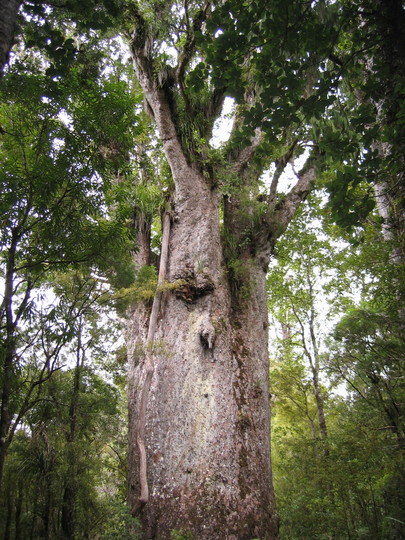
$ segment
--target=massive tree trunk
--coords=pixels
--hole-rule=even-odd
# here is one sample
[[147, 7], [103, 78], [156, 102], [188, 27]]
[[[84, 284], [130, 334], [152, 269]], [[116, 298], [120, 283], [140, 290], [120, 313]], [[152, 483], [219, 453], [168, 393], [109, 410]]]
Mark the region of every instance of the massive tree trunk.
[[[252, 292], [242, 301], [235, 304], [228, 282], [219, 225], [218, 196], [207, 184], [205, 178], [191, 167], [185, 166], [182, 171], [173, 171], [183, 184], [189, 184], [189, 196], [175, 195], [169, 249], [167, 281], [174, 284], [174, 289], [163, 293], [153, 353], [155, 365], [147, 403], [146, 426], [147, 469], [150, 497], [142, 512], [149, 538], [170, 538], [171, 529], [189, 530], [199, 539], [275, 539], [277, 530], [271, 481], [269, 431], [270, 427], [269, 414], [267, 322], [265, 271], [252, 260]], [[140, 490], [138, 448], [136, 444], [138, 401], [145, 376], [145, 360], [150, 350], [131, 367], [130, 437], [131, 443], [130, 480], [130, 499], [133, 506], [137, 506]]]
[[[141, 517], [146, 539], [171, 540], [173, 529], [191, 534], [194, 540], [275, 540], [278, 536], [278, 524], [271, 478], [268, 337], [266, 270], [274, 244], [309, 191], [314, 175], [311, 167], [301, 171], [297, 185], [282, 201], [277, 200], [275, 189], [266, 197], [267, 209], [254, 219], [251, 205], [258, 204], [254, 196], [225, 196], [221, 194], [216, 176], [218, 169], [201, 159], [201, 148], [192, 154], [179, 133], [181, 129], [173, 102], [172, 90], [164, 87], [151, 58], [152, 45], [143, 18], [136, 11], [136, 30], [131, 37], [131, 48], [136, 74], [144, 93], [145, 100], [157, 126], [174, 183], [170, 209], [165, 214], [158, 289], [153, 305], [137, 304], [132, 309], [127, 328], [129, 367], [129, 501], [133, 514]], [[254, 172], [248, 165], [262, 137], [257, 129], [250, 146], [234, 149], [226, 156], [228, 173], [245, 185]], [[139, 251], [135, 255], [136, 266], [149, 263], [148, 227], [137, 224]], [[208, 125], [221, 108], [223, 96], [215, 89], [205, 112]], [[178, 80], [177, 92], [185, 99], [186, 121], [192, 119], [192, 104], [183, 94], [182, 81]], [[181, 79], [184, 65], [180, 54], [180, 65], [173, 71]], [[192, 39], [185, 48], [186, 54], [192, 46]]]

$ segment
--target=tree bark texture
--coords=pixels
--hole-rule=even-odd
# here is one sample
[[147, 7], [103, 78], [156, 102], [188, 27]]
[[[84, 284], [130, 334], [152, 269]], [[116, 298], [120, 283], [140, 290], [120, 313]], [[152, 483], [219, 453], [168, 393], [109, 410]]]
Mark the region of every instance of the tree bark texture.
[[13, 375], [13, 365], [16, 354], [16, 321], [13, 311], [13, 298], [15, 271], [15, 263], [18, 240], [16, 232], [12, 236], [12, 241], [8, 253], [6, 268], [4, 295], [3, 301], [0, 308], [2, 323], [5, 324], [6, 332], [5, 340], [0, 349], [1, 358], [0, 369], [1, 367], [0, 410], [0, 487], [2, 484], [4, 467], [6, 456], [10, 442], [9, 432], [12, 418], [10, 411], [10, 398], [12, 393]]
[[[235, 308], [228, 284], [219, 227], [218, 196], [207, 186], [204, 178], [192, 168], [186, 168], [184, 182], [193, 182], [192, 197], [176, 197], [170, 241], [167, 281], [176, 284], [173, 291], [163, 293], [154, 347], [155, 365], [148, 398], [145, 434], [148, 466], [149, 500], [142, 512], [147, 538], [169, 538], [172, 529], [190, 531], [199, 539], [271, 539], [277, 536], [270, 468], [267, 320], [265, 273], [261, 267], [252, 268], [252, 280], [255, 286], [251, 296]], [[139, 448], [135, 445], [140, 394], [146, 375], [147, 350], [144, 355], [130, 358], [130, 460], [129, 496], [132, 507], [137, 506], [139, 495]]]
[[7, 63], [9, 58], [9, 54], [13, 44], [16, 22], [17, 14], [22, 1], [18, 0], [0, 0], [0, 77], [2, 76], [4, 68]]

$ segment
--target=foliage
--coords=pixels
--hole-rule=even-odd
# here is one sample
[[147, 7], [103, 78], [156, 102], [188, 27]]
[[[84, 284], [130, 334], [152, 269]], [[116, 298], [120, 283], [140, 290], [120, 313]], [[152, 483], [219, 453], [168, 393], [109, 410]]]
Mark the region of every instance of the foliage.
[[[404, 469], [403, 440], [404, 415], [402, 294], [403, 271], [392, 257], [392, 243], [381, 241], [381, 231], [378, 221], [365, 226], [361, 241], [348, 249], [342, 237], [338, 242], [337, 229], [326, 220], [319, 221], [321, 214], [312, 200], [311, 209], [304, 209], [278, 245], [279, 257], [269, 276], [269, 310], [281, 324], [282, 338], [278, 340], [271, 371], [273, 403], [272, 438], [274, 478], [281, 521], [282, 536], [289, 538], [397, 538], [403, 534], [403, 474]], [[299, 336], [303, 328], [297, 321], [310, 323], [311, 305], [315, 300], [311, 315], [315, 316], [313, 328], [320, 352], [321, 370], [323, 398], [328, 437], [321, 441], [316, 402], [308, 364], [304, 361], [312, 351]], [[316, 280], [307, 282], [307, 269]], [[318, 221], [307, 223], [309, 214]], [[310, 325], [306, 335], [310, 337]]]
[[[76, 537], [97, 533], [106, 538], [137, 538], [136, 524], [125, 511], [125, 431], [120, 393], [124, 385], [125, 349], [116, 351], [108, 335], [119, 343], [116, 320], [106, 320], [111, 298], [122, 314], [130, 301], [149, 301], [157, 291], [155, 256], [161, 240], [160, 217], [174, 188], [172, 175], [147, 116], [141, 111], [143, 97], [114, 33], [119, 29], [132, 39], [134, 21], [142, 14], [151, 43], [150, 58], [154, 80], [168, 99], [185, 156], [220, 194], [227, 271], [232, 290], [242, 303], [253, 291], [251, 262], [260, 245], [262, 225], [288, 198], [275, 192], [270, 202], [268, 185], [259, 176], [274, 161], [275, 177], [308, 147], [317, 157], [317, 183], [328, 191], [329, 203], [325, 210], [314, 196], [276, 248], [278, 260], [269, 273], [269, 308], [284, 335], [273, 352], [272, 391], [274, 396], [273, 449], [276, 487], [285, 538], [401, 538], [404, 533], [404, 421], [403, 254], [404, 86], [405, 66], [402, 53], [405, 23], [402, 2], [357, 0], [303, 2], [272, 0], [209, 2], [141, 2], [69, 0], [63, 3], [27, 2], [21, 11], [14, 53], [0, 86], [0, 269], [5, 291], [0, 309], [1, 452], [5, 463], [0, 510], [3, 536], [43, 538], [72, 533], [65, 529], [70, 514]], [[228, 142], [215, 150], [209, 139], [226, 95], [236, 100], [234, 129]], [[133, 270], [134, 245], [142, 232], [150, 244], [150, 263]], [[258, 127], [264, 134], [241, 170], [236, 170]], [[374, 211], [382, 203], [373, 191], [380, 186], [388, 206], [379, 217]], [[328, 427], [322, 436], [319, 395]], [[338, 316], [340, 320], [327, 342], [324, 338]], [[176, 290], [183, 281], [163, 285], [163, 290]], [[188, 538], [188, 533], [172, 531], [173, 538]], [[332, 391], [348, 383], [343, 397]], [[360, 287], [360, 302], [352, 286]], [[332, 226], [331, 217], [345, 232]]]
[[147, 301], [153, 299], [156, 291], [157, 283], [157, 275], [156, 268], [152, 266], [146, 265], [139, 269], [134, 282], [130, 287], [120, 289], [115, 295], [117, 309], [124, 314], [126, 308], [131, 304], [142, 301]]
[[[119, 433], [124, 437], [122, 403], [118, 388], [105, 381], [106, 376], [98, 373], [98, 358], [105, 360], [112, 354], [112, 344], [117, 338], [110, 323], [108, 329], [100, 325], [104, 292], [95, 281], [75, 273], [70, 275], [63, 273], [54, 280], [57, 296], [52, 303], [56, 321], [60, 324], [64, 318], [71, 317], [71, 335], [55, 355], [52, 376], [47, 376], [31, 395], [31, 401], [20, 416], [15, 436], [10, 442], [2, 493], [9, 502], [0, 506], [5, 522], [11, 520], [22, 535], [32, 534], [35, 539], [64, 535], [83, 538], [90, 531], [99, 530], [108, 520], [111, 492], [117, 496], [126, 482], [120, 454], [119, 448]], [[21, 380], [40, 380], [34, 369], [41, 371], [41, 351], [39, 351], [39, 368], [31, 362], [19, 365]], [[27, 510], [24, 516], [19, 515], [21, 500]], [[93, 366], [89, 366], [86, 359], [92, 356]], [[11, 490], [10, 485], [20, 486], [17, 491]], [[69, 527], [65, 522], [69, 515]], [[103, 492], [107, 481], [107, 491]]]
[[[13, 528], [18, 527], [23, 538], [30, 535], [34, 538], [57, 537], [61, 535], [60, 510], [64, 507], [66, 499], [66, 486], [74, 482], [75, 500], [74, 526], [77, 533], [77, 538], [84, 538], [86, 534], [100, 529], [106, 521], [110, 503], [107, 497], [99, 494], [97, 490], [108, 470], [100, 467], [100, 458], [106, 451], [106, 442], [113, 438], [115, 426], [113, 420], [116, 414], [113, 410], [116, 397], [106, 385], [102, 387], [96, 377], [88, 372], [81, 392], [92, 393], [92, 399], [81, 402], [80, 427], [80, 437], [72, 448], [67, 439], [70, 429], [70, 420], [68, 416], [72, 373], [59, 372], [46, 387], [43, 393], [43, 402], [33, 409], [24, 429], [17, 432], [7, 460], [2, 494], [4, 503], [0, 507], [3, 525], [10, 517], [13, 521]], [[18, 515], [18, 504], [24, 503], [24, 514]], [[74, 452], [74, 468], [69, 466]]]
[[137, 519], [130, 516], [126, 505], [113, 502], [108, 509], [110, 516], [103, 530], [102, 535], [103, 540], [136, 540], [141, 539], [140, 533], [138, 532], [139, 528], [139, 523]]
[[330, 173], [326, 184], [330, 194], [330, 205], [334, 217], [341, 226], [349, 228], [359, 224], [375, 207], [372, 186], [384, 183], [393, 202], [389, 219], [399, 224], [403, 194], [395, 179], [401, 178], [403, 167], [403, 94], [405, 70], [401, 49], [404, 16], [401, 1], [378, 2], [378, 7], [367, 0], [354, 0], [338, 2], [298, 2], [282, 0], [242, 2], [230, 0], [216, 7], [207, 24], [208, 35], [200, 36], [207, 66], [217, 66], [210, 73], [213, 84], [226, 89], [239, 103], [243, 103], [247, 92], [254, 93], [255, 99], [245, 115], [242, 131], [246, 138], [259, 124], [273, 140], [287, 131], [301, 138], [306, 136], [318, 146], [322, 156], [322, 167]]
[[[336, 40], [339, 30], [336, 20], [337, 12], [336, 5], [327, 5], [323, 2], [311, 4], [275, 0], [270, 2], [259, 1], [244, 3], [231, 1], [218, 7], [209, 21], [210, 38], [205, 44], [208, 61], [219, 67], [212, 75], [215, 81], [219, 79], [218, 84], [226, 85], [229, 91], [237, 100], [241, 100], [248, 85], [253, 85], [260, 98], [247, 115], [247, 122], [259, 122], [275, 136], [287, 126], [298, 128], [304, 119], [309, 119], [323, 111], [329, 100], [327, 91], [336, 74], [325, 69], [327, 55], [331, 44]], [[248, 61], [248, 75], [243, 71]]]
[[191, 533], [182, 531], [182, 530], [173, 529], [171, 532], [171, 536], [172, 540], [193, 540], [193, 536]]
[[[125, 490], [125, 422], [118, 391], [97, 372], [113, 350], [112, 339], [118, 341], [116, 320], [105, 314], [111, 292], [105, 282], [108, 275], [120, 286], [133, 276], [129, 247], [133, 242], [126, 223], [127, 215], [119, 207], [111, 188], [119, 175], [128, 175], [129, 155], [138, 128], [135, 114], [136, 98], [124, 82], [125, 70], [120, 68], [104, 71], [102, 47], [110, 47], [111, 42], [98, 43], [74, 34], [73, 26], [60, 24], [56, 33], [51, 28], [56, 22], [51, 14], [45, 23], [39, 16], [42, 6], [32, 18], [28, 15], [26, 33], [29, 48], [19, 50], [2, 80], [0, 113], [1, 133], [0, 207], [3, 221], [0, 235], [2, 284], [0, 381], [1, 387], [1, 476], [4, 471], [1, 493], [1, 535], [36, 538], [84, 536], [101, 528], [107, 518], [110, 499], [100, 491], [108, 483], [108, 491], [116, 497]], [[115, 214], [107, 211], [106, 203], [117, 205]], [[93, 367], [85, 365], [87, 354], [92, 356]], [[66, 55], [57, 50], [63, 44]], [[71, 368], [75, 358], [81, 361]]]
[[[131, 274], [128, 250], [130, 239], [124, 217], [117, 214], [113, 220], [107, 214], [105, 205], [108, 191], [119, 169], [123, 173], [128, 170], [127, 155], [136, 129], [135, 104], [134, 96], [124, 86], [121, 72], [102, 73], [102, 45], [95, 49], [94, 43], [86, 43], [82, 36], [81, 46], [74, 63], [69, 61], [64, 67], [64, 79], [50, 72], [46, 47], [41, 58], [34, 42], [17, 56], [2, 80], [0, 114], [2, 167], [0, 172], [2, 225], [0, 237], [2, 275], [4, 279], [4, 297], [1, 307], [1, 374], [2, 393], [1, 436], [5, 443], [0, 445], [3, 458], [14, 432], [42, 383], [60, 366], [60, 349], [72, 340], [75, 329], [69, 310], [60, 303], [53, 306], [43, 302], [56, 271], [82, 267], [88, 272], [95, 268], [115, 277]], [[75, 310], [82, 300], [77, 297], [71, 300]], [[27, 373], [35, 373], [38, 379], [23, 379]], [[120, 261], [113, 266], [112, 260]]]

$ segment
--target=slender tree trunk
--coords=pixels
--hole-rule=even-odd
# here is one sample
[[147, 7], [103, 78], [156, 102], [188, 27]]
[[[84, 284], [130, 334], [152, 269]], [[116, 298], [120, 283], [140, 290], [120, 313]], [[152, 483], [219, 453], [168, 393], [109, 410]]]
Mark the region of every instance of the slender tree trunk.
[[10, 540], [11, 536], [11, 527], [13, 515], [14, 503], [14, 499], [12, 491], [11, 485], [10, 485], [7, 491], [7, 510], [4, 530], [3, 539], [4, 540]]
[[15, 506], [15, 540], [21, 540], [21, 518], [23, 502], [23, 487], [21, 483], [19, 483], [18, 489]]
[[18, 241], [18, 234], [13, 230], [12, 240], [8, 255], [6, 269], [4, 299], [1, 307], [3, 323], [6, 329], [6, 336], [4, 344], [0, 345], [1, 387], [0, 418], [0, 488], [2, 483], [5, 459], [10, 442], [8, 435], [12, 416], [9, 409], [12, 391], [13, 363], [15, 359], [16, 350], [16, 325], [13, 310], [14, 279], [15, 271], [15, 260]]
[[313, 356], [309, 355], [309, 358], [312, 375], [312, 380], [315, 399], [320, 432], [321, 438], [324, 445], [323, 452], [325, 457], [329, 456], [328, 438], [328, 434], [324, 406], [324, 401], [319, 379], [320, 366], [319, 365], [319, 353], [315, 334], [313, 316], [313, 310], [311, 307], [310, 330], [311, 340], [312, 344]]
[[77, 420], [79, 405], [80, 389], [82, 377], [82, 371], [84, 359], [84, 354], [82, 346], [82, 322], [80, 317], [77, 340], [76, 355], [76, 360], [70, 406], [69, 409], [69, 431], [66, 437], [68, 454], [67, 459], [69, 467], [68, 476], [66, 477], [63, 495], [61, 522], [61, 528], [62, 538], [70, 539], [74, 537], [76, 527], [75, 518], [76, 487], [78, 473], [77, 468], [75, 451], [75, 447], [77, 428]]
[[[374, 187], [378, 211], [384, 220], [383, 233], [385, 239], [394, 242], [393, 261], [402, 266], [405, 261], [405, 158], [403, 150], [403, 142], [404, 131], [403, 124], [398, 120], [403, 100], [403, 96], [401, 92], [405, 75], [405, 55], [404, 51], [405, 33], [405, 14], [402, 0], [374, 0], [371, 4], [373, 15], [370, 16], [376, 27], [376, 33], [379, 37], [377, 47], [378, 57], [384, 64], [384, 75], [375, 81], [378, 83], [378, 91], [370, 100], [376, 112], [376, 119], [385, 140], [376, 140], [372, 145], [373, 150], [377, 151], [382, 160], [386, 175]], [[375, 58], [370, 57], [366, 59], [366, 77], [375, 78]], [[364, 0], [364, 6], [365, 10], [371, 6], [369, 0]], [[384, 135], [384, 131], [388, 133], [388, 137]]]
[[21, 2], [20, 0], [0, 0], [0, 77], [2, 76], [4, 68], [8, 61], [10, 51], [12, 47], [14, 38], [17, 15]]
[[304, 351], [309, 363], [312, 376], [312, 383], [316, 406], [320, 434], [323, 445], [323, 456], [329, 457], [328, 434], [324, 406], [324, 398], [319, 380], [320, 370], [320, 360], [315, 325], [316, 314], [315, 311], [315, 297], [313, 288], [312, 267], [312, 263], [310, 260], [305, 268], [306, 276], [306, 284], [311, 303], [309, 310], [309, 318], [308, 322], [309, 330], [309, 344], [306, 340], [304, 326], [297, 312], [296, 317], [299, 323], [301, 330], [301, 338]]
[[51, 540], [52, 536], [51, 515], [53, 499], [51, 489], [51, 485], [47, 483], [46, 486], [46, 493], [45, 504], [43, 510], [44, 535], [45, 540]]
[[37, 519], [38, 499], [36, 497], [33, 503], [31, 514], [30, 527], [30, 540], [33, 540], [35, 535]]

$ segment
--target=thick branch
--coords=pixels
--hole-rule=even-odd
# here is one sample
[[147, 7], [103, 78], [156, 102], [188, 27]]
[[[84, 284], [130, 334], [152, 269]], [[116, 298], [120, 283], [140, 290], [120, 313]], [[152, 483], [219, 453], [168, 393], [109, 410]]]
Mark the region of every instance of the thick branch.
[[270, 194], [264, 199], [267, 204], [267, 209], [261, 221], [255, 229], [255, 244], [257, 251], [261, 253], [260, 257], [264, 269], [267, 269], [269, 255], [273, 252], [277, 239], [284, 233], [300, 205], [305, 199], [312, 189], [312, 185], [315, 179], [315, 170], [310, 157], [302, 170], [297, 175], [299, 179], [297, 183], [283, 199], [281, 196], [277, 204], [274, 204], [274, 193], [270, 192]]
[[293, 157], [294, 151], [296, 146], [298, 142], [297, 138], [292, 144], [284, 155], [275, 161], [276, 169], [273, 176], [270, 188], [269, 199], [270, 203], [274, 201], [276, 197], [277, 193], [277, 189], [279, 180], [287, 165]]
[[131, 7], [135, 26], [130, 38], [130, 42], [132, 50], [135, 54], [136, 59], [142, 68], [147, 71], [149, 70], [149, 62], [151, 58], [153, 39], [149, 33], [147, 25], [136, 4]]
[[170, 102], [167, 90], [160, 85], [154, 76], [152, 52], [153, 38], [150, 33], [146, 23], [139, 11], [135, 8], [134, 15], [135, 28], [130, 38], [130, 46], [133, 62], [135, 72], [144, 94], [145, 99], [156, 123], [166, 156], [172, 171], [173, 177], [177, 188], [179, 179], [187, 176], [181, 172], [189, 169], [188, 164], [179, 140], [177, 134]]
[[284, 232], [291, 221], [300, 205], [306, 198], [310, 192], [315, 179], [315, 169], [310, 159], [308, 161], [302, 170], [297, 174], [298, 178], [298, 182], [291, 190], [282, 201], [279, 202], [276, 207], [276, 211], [278, 230], [278, 237]]
[[261, 143], [263, 138], [263, 133], [260, 128], [256, 128], [254, 136], [252, 137], [250, 145], [241, 148], [237, 150], [232, 149], [232, 161], [233, 159], [232, 171], [237, 174], [240, 174], [248, 165], [250, 161], [253, 157], [257, 149]]
[[225, 97], [225, 89], [223, 88], [217, 89], [217, 88], [212, 91], [211, 96], [206, 109], [205, 114], [207, 120], [213, 122], [217, 119], [221, 112], [224, 103]]
[[[179, 56], [177, 65], [175, 69], [176, 80], [189, 113], [193, 115], [192, 105], [190, 101], [185, 88], [184, 81], [187, 69], [196, 52], [196, 32], [200, 32], [204, 22], [206, 21], [209, 14], [211, 3], [210, 1], [206, 2], [204, 8], [199, 11], [192, 22], [190, 22], [188, 10], [188, 0], [184, 4], [185, 14], [187, 25], [187, 31], [186, 40]], [[211, 93], [210, 101], [204, 111], [204, 114], [208, 121], [216, 119], [221, 111], [225, 96], [224, 89], [214, 89]]]
[[185, 2], [185, 12], [187, 23], [187, 35], [185, 43], [180, 53], [176, 70], [176, 77], [180, 85], [184, 80], [185, 72], [195, 52], [196, 44], [195, 33], [201, 30], [202, 25], [206, 19], [208, 10], [210, 3], [207, 3], [204, 9], [200, 10], [194, 19], [192, 25], [189, 23], [188, 2]]

